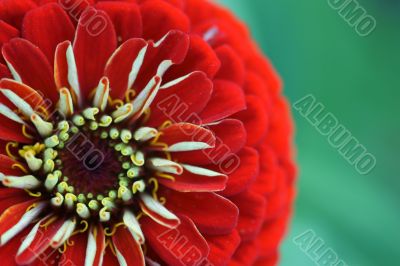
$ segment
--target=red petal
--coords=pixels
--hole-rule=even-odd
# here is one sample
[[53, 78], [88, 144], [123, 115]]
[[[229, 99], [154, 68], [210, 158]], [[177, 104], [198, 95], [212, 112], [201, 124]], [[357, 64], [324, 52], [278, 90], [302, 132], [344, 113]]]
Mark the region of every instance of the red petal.
[[267, 198], [268, 203], [266, 207], [266, 216], [265, 218], [269, 220], [274, 219], [278, 216], [282, 214], [282, 212], [286, 206], [289, 197], [291, 196], [287, 188], [286, 178], [284, 170], [282, 168], [278, 168], [278, 172], [277, 170], [275, 174], [276, 176], [276, 182], [274, 192], [268, 195]]
[[121, 99], [124, 97], [128, 87], [129, 76], [132, 70], [133, 64], [138, 57], [139, 53], [147, 44], [143, 39], [131, 39], [122, 44], [114, 53], [111, 57], [107, 63], [105, 71], [105, 76], [109, 77], [111, 89], [110, 94], [113, 99]]
[[17, 266], [19, 265], [15, 262], [15, 258], [18, 250], [24, 237], [29, 233], [30, 229], [29, 227], [22, 232], [5, 245], [0, 247], [0, 256], [2, 265], [11, 266]]
[[208, 192], [221, 191], [225, 189], [227, 180], [226, 176], [222, 174], [215, 176], [208, 176], [195, 174], [190, 172], [185, 169], [181, 175], [173, 175], [174, 180], [167, 179], [163, 178], [159, 178], [158, 181], [165, 186], [171, 189], [182, 192]]
[[169, 228], [176, 228], [180, 223], [180, 222], [179, 218], [172, 213], [162, 205], [151, 197], [146, 195], [146, 197], [142, 197], [140, 203], [139, 203], [142, 210], [145, 214], [153, 219], [153, 220], [162, 225]]
[[[145, 261], [143, 252], [141, 246], [134, 238], [127, 228], [123, 227], [119, 227], [116, 232], [112, 239], [116, 249], [123, 258], [126, 264], [125, 265], [145, 266]], [[119, 264], [122, 265], [122, 263]]]
[[19, 78], [13, 77], [18, 80], [21, 77], [22, 82], [31, 87], [41, 92], [43, 96], [49, 99], [55, 104], [58, 100], [58, 93], [55, 87], [53, 76], [53, 71], [47, 59], [40, 49], [28, 41], [20, 38], [11, 40], [11, 41], [3, 46], [3, 55], [5, 59], [15, 70], [18, 74]]
[[146, 239], [154, 251], [169, 265], [179, 266], [194, 265], [200, 265], [202, 261], [208, 257], [209, 251], [208, 244], [196, 228], [193, 222], [188, 218], [184, 216], [180, 216], [181, 224], [177, 229], [169, 229], [159, 225], [147, 217], [142, 218], [141, 223], [142, 228], [146, 236]]
[[268, 89], [271, 93], [275, 94], [281, 91], [282, 86], [282, 82], [279, 76], [269, 60], [263, 56], [261, 52], [257, 51], [252, 53], [245, 63], [249, 69], [259, 74], [263, 78], [265, 83], [268, 85]]
[[256, 180], [254, 184], [253, 189], [259, 193], [266, 195], [272, 193], [276, 189], [277, 185], [277, 180], [280, 176], [278, 172], [279, 170], [279, 164], [276, 152], [267, 144], [259, 145], [260, 162], [264, 162], [261, 165], [260, 175]]
[[281, 96], [275, 100], [274, 105], [274, 111], [271, 115], [270, 121], [271, 120], [270, 124], [275, 126], [269, 129], [267, 137], [271, 146], [275, 151], [278, 154], [282, 157], [281, 159], [291, 155], [292, 153], [292, 145], [291, 141], [293, 132], [293, 124], [291, 120], [290, 107], [287, 101]]
[[[0, 154], [0, 173], [4, 174], [5, 175], [15, 175], [17, 176], [25, 173], [15, 167], [12, 166], [16, 163], [18, 162], [6, 155]], [[18, 147], [17, 145], [16, 147]]]
[[169, 120], [175, 123], [184, 122], [189, 122], [199, 124], [200, 122], [200, 118], [199, 114], [206, 106], [211, 96], [213, 88], [213, 84], [212, 83], [203, 72], [193, 72], [183, 80], [166, 88], [162, 88], [158, 93], [151, 107], [151, 113], [150, 120], [146, 122], [148, 126], [156, 127], [160, 126], [163, 122]]
[[255, 266], [274, 266], [278, 264], [279, 258], [279, 254], [278, 252], [274, 252], [274, 253], [269, 256], [267, 256], [266, 258], [258, 259], [254, 265]]
[[244, 147], [238, 154], [238, 162], [241, 164], [234, 164], [228, 168], [222, 168], [218, 170], [224, 173], [229, 174], [227, 186], [225, 190], [219, 193], [222, 195], [227, 196], [232, 196], [240, 193], [244, 191], [254, 182], [256, 178], [259, 174], [260, 163], [260, 159], [257, 150], [249, 147]]
[[239, 245], [241, 240], [239, 233], [235, 230], [230, 233], [231, 234], [226, 235], [212, 236], [207, 236], [206, 239], [210, 247], [210, 253], [208, 258], [208, 262], [212, 265], [217, 265], [219, 266], [228, 265], [231, 259]]
[[258, 257], [260, 252], [260, 249], [257, 241], [245, 241], [247, 242], [242, 242], [239, 247], [236, 251], [234, 255], [233, 261], [237, 264], [234, 265], [254, 265], [254, 264]]
[[65, 252], [62, 256], [60, 260], [60, 265], [63, 265], [68, 266], [70, 262], [73, 265], [84, 265], [85, 263], [86, 251], [88, 235], [87, 233], [80, 233], [70, 238], [70, 242], [74, 242], [74, 245], [70, 246], [68, 246]]
[[215, 148], [209, 149], [202, 151], [198, 151], [178, 153], [173, 154], [174, 159], [176, 159], [180, 162], [183, 162], [196, 165], [215, 164], [222, 164], [225, 160], [229, 160], [231, 156], [235, 154], [244, 146], [246, 139], [246, 132], [243, 125], [241, 121], [233, 119], [227, 119], [220, 122], [206, 126], [205, 127], [213, 131], [216, 137], [216, 144]]
[[[253, 45], [250, 41], [246, 27], [235, 19], [228, 19], [214, 18], [209, 20], [203, 21], [198, 25], [192, 28], [193, 32], [200, 35], [204, 36], [210, 44], [214, 47], [218, 47], [222, 45], [228, 45], [232, 47], [242, 58], [246, 58], [250, 54], [252, 46]], [[210, 33], [210, 30], [215, 30], [215, 33], [211, 34]], [[232, 15], [229, 16], [232, 18]]]
[[264, 222], [266, 201], [265, 198], [253, 192], [248, 191], [230, 198], [234, 204], [238, 207], [240, 212], [238, 226], [237, 228], [241, 236], [243, 241], [248, 240], [254, 239], [260, 231], [263, 223]]
[[6, 148], [6, 146], [8, 142], [0, 139], [0, 154], [5, 154], [7, 153]]
[[5, 232], [9, 231], [12, 227], [20, 221], [22, 217], [27, 211], [28, 208], [38, 200], [36, 199], [28, 201], [26, 201], [15, 205], [8, 208], [3, 212], [1, 213], [0, 220], [0, 236], [2, 236]]
[[256, 96], [261, 99], [269, 112], [271, 109], [271, 98], [269, 90], [266, 83], [265, 82], [258, 74], [252, 71], [247, 71], [245, 80], [244, 89], [246, 95], [252, 95]]
[[31, 264], [28, 266], [49, 266], [49, 264], [56, 265], [63, 265], [67, 266], [69, 264], [61, 264], [64, 263], [61, 259], [60, 252], [59, 250], [51, 248], [49, 248], [45, 251]]
[[37, 6], [33, 1], [29, 0], [4, 0], [0, 1], [0, 19], [1, 19], [17, 28], [21, 27], [23, 17], [27, 11], [31, 10]]
[[162, 81], [160, 77], [158, 76], [154, 76], [154, 78], [146, 85], [145, 89], [141, 91], [137, 97], [133, 100], [132, 105], [134, 109], [134, 111], [131, 118], [131, 123], [132, 123], [138, 119], [152, 103], [159, 90]]
[[188, 32], [190, 28], [190, 22], [186, 15], [180, 10], [170, 5], [164, 1], [158, 0], [154, 0], [152, 1], [148, 1], [141, 6], [141, 10], [143, 21], [143, 37], [146, 39], [158, 40], [171, 30], [179, 30], [184, 32]]
[[71, 41], [66, 41], [57, 45], [55, 54], [54, 71], [54, 75], [55, 83], [58, 89], [66, 88], [75, 93], [79, 104], [82, 104], [82, 97], [79, 84], [75, 59], [72, 49]]
[[[217, 18], [222, 18], [229, 21], [229, 22], [233, 21], [232, 13], [227, 10], [227, 9], [208, 1], [198, 0], [190, 0], [192, 1], [187, 1], [186, 6], [186, 11], [189, 15], [194, 25], [198, 24], [200, 22], [208, 21]], [[241, 24], [236, 21], [234, 24], [238, 26], [237, 30], [243, 31], [237, 24]]]
[[205, 73], [209, 78], [213, 78], [218, 71], [221, 64], [216, 54], [212, 48], [200, 37], [195, 35], [190, 35], [190, 44], [188, 52], [186, 57], [182, 64], [173, 67], [168, 71], [166, 76], [166, 80], [170, 80], [178, 78], [184, 76], [188, 73], [196, 71], [201, 71]]
[[83, 13], [80, 19], [76, 34], [74, 45], [74, 51], [78, 72], [80, 87], [84, 98], [88, 98], [92, 90], [96, 88], [100, 79], [102, 78], [105, 66], [107, 61], [116, 48], [117, 44], [116, 36], [113, 25], [109, 17], [105, 12], [90, 8]]
[[25, 202], [30, 200], [31, 198], [25, 191], [20, 189], [6, 188], [0, 188], [0, 214], [3, 214], [4, 211], [10, 207], [11, 207], [17, 204]]
[[215, 80], [213, 93], [209, 102], [200, 115], [202, 122], [206, 124], [226, 118], [242, 110], [246, 109], [246, 104], [243, 91], [241, 87], [234, 83], [229, 81], [221, 80]]
[[0, 121], [2, 121], [2, 123], [0, 123], [0, 139], [6, 141], [12, 141], [24, 143], [31, 143], [32, 139], [25, 137], [22, 132], [22, 125], [16, 122], [12, 121], [7, 117], [0, 115]]
[[229, 45], [225, 45], [217, 48], [215, 51], [218, 57], [221, 62], [221, 67], [219, 71], [216, 76], [216, 78], [221, 79], [229, 80], [241, 86], [243, 85], [245, 78], [245, 68], [241, 58], [239, 56]]
[[[60, 4], [63, 9], [67, 12], [70, 17], [71, 21], [75, 24], [77, 24], [84, 11], [94, 5], [95, 1], [96, 0], [57, 0], [57, 3]], [[50, 1], [54, 2], [54, 0], [40, 0], [43, 1]]]
[[256, 96], [250, 95], [246, 97], [247, 105], [247, 109], [235, 115], [235, 118], [242, 120], [244, 124], [248, 134], [247, 139], [247, 145], [251, 146], [255, 146], [261, 142], [266, 135], [268, 128], [268, 120], [267, 111], [262, 101]]
[[[64, 223], [64, 220], [58, 219], [49, 225], [47, 228], [39, 226], [35, 226], [31, 232], [34, 232], [35, 228], [37, 228], [37, 232], [35, 233], [32, 241], [26, 249], [16, 256], [16, 263], [23, 265], [31, 263], [39, 256], [49, 248], [51, 243], [52, 239]], [[45, 224], [48, 219], [46, 219], [39, 222], [39, 225]]]
[[72, 41], [75, 31], [74, 27], [65, 11], [61, 8], [59, 4], [54, 3], [48, 4], [28, 12], [24, 19], [22, 36], [39, 47], [47, 57], [49, 61], [53, 64], [56, 46], [60, 43], [66, 40]]
[[214, 193], [182, 193], [169, 190], [165, 190], [164, 194], [167, 200], [167, 207], [175, 213], [183, 214], [191, 219], [196, 225], [199, 230], [202, 234], [216, 235], [229, 234], [236, 227], [239, 213], [238, 212], [238, 208], [230, 201]]
[[112, 266], [119, 265], [119, 263], [116, 256], [114, 255], [112, 250], [108, 247], [109, 248], [106, 248], [104, 256], [103, 266]]
[[179, 124], [174, 124], [162, 130], [161, 131], [161, 135], [157, 142], [167, 144], [170, 149], [172, 145], [183, 142], [199, 142], [206, 143], [209, 147], [214, 147], [215, 143], [215, 138], [213, 132], [205, 128], [193, 124], [185, 123], [177, 123]]
[[[179, 9], [183, 9], [184, 8], [186, 3], [183, 2], [186, 0], [164, 0], [164, 2], [166, 2], [175, 7]], [[150, 0], [124, 0], [127, 1], [132, 1], [136, 2], [135, 1], [139, 3], [140, 4], [141, 4], [147, 1], [152, 1]]]
[[[47, 106], [43, 99], [38, 92], [27, 86], [23, 84], [10, 79], [2, 79], [0, 82], [0, 88], [9, 90], [13, 92], [29, 104], [33, 108], [39, 109], [39, 107], [43, 107], [44, 110], [47, 110]], [[0, 139], [11, 141], [16, 141], [24, 143], [29, 143], [33, 141], [24, 135], [22, 129], [22, 124], [14, 121], [5, 116], [1, 115], [0, 114], [0, 118], [2, 118], [2, 122], [0, 125]], [[0, 103], [1, 103], [7, 106], [13, 110], [14, 106], [2, 93], [0, 96]], [[52, 104], [52, 102], [49, 103]]]
[[3, 79], [1, 80], [0, 81], [0, 88], [3, 89], [7, 89], [13, 92], [26, 102], [35, 110], [35, 107], [38, 111], [40, 106], [47, 110], [46, 102], [40, 93], [32, 88], [26, 85], [11, 79]]
[[[19, 30], [8, 24], [2, 20], [0, 20], [0, 49], [2, 48], [3, 44], [7, 42], [11, 39], [19, 36]], [[2, 57], [2, 55], [0, 61], [2, 62], [4, 61]], [[0, 74], [0, 78], [1, 78], [1, 74]], [[1, 71], [0, 71], [0, 73], [3, 72]]]
[[259, 240], [262, 257], [268, 258], [270, 259], [275, 256], [278, 247], [282, 241], [283, 237], [286, 232], [287, 225], [290, 214], [290, 210], [286, 210], [286, 212], [284, 213], [277, 219], [265, 224], [258, 238]]
[[93, 266], [99, 266], [103, 264], [101, 263], [103, 259], [105, 247], [105, 237], [104, 230], [102, 225], [96, 225], [98, 226], [93, 226], [91, 230], [96, 242], [96, 251], [95, 258], [93, 264]]
[[149, 46], [146, 52], [143, 64], [137, 76], [137, 80], [134, 84], [135, 91], [143, 89], [146, 86], [150, 79], [154, 77], [157, 73], [161, 78], [163, 73], [158, 73], [160, 64], [166, 60], [170, 60], [174, 64], [179, 64], [183, 61], [186, 56], [188, 50], [189, 44], [189, 37], [187, 34], [180, 31], [173, 30], [168, 32], [165, 36], [156, 43], [152, 42], [149, 42]]
[[24, 174], [24, 172], [20, 169], [13, 166], [18, 162], [14, 160], [5, 155], [1, 154], [0, 155], [0, 173], [2, 173], [5, 175], [12, 175], [19, 176]]
[[96, 4], [96, 8], [105, 11], [109, 16], [114, 25], [117, 36], [118, 42], [122, 43], [126, 41], [131, 38], [137, 38], [142, 36], [142, 20], [139, 8], [136, 4], [132, 3], [114, 2], [101, 2]]
[[8, 67], [3, 64], [0, 63], [0, 79], [7, 78], [12, 78], [12, 76], [8, 68]]
[[[105, 248], [105, 237], [103, 227], [100, 225], [94, 225], [89, 232], [79, 234], [74, 236], [69, 240], [75, 244], [71, 247], [67, 247], [66, 251], [63, 255], [61, 259], [65, 266], [72, 264], [73, 265], [85, 265], [85, 261], [90, 257], [90, 259], [94, 259], [92, 265], [95, 266], [100, 266], [103, 259]], [[91, 242], [90, 245], [96, 245], [94, 246], [88, 247], [89, 243], [88, 238], [93, 238], [95, 242]], [[87, 252], [95, 252], [90, 254]], [[104, 266], [108, 264], [103, 263]], [[116, 263], [111, 265], [117, 265]]]

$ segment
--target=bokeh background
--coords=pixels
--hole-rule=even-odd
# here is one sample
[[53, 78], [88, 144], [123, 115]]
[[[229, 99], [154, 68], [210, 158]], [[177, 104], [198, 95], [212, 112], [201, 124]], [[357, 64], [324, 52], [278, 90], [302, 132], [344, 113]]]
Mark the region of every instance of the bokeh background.
[[285, 93], [292, 103], [311, 93], [348, 128], [351, 132], [377, 159], [377, 166], [368, 176], [361, 175], [333, 148], [328, 143], [327, 138], [320, 135], [317, 130], [295, 111], [297, 156], [300, 170], [298, 185], [299, 192], [295, 208], [295, 215], [282, 251], [281, 266], [306, 266], [316, 264], [293, 243], [293, 239], [311, 228], [347, 265], [364, 266], [400, 266], [400, 177], [399, 173], [400, 127], [400, 0], [357, 0], [377, 22], [376, 30], [367, 37], [360, 37], [329, 5], [327, 0], [218, 0], [221, 4], [226, 5], [248, 24], [253, 35], [265, 52], [270, 57], [285, 82]]

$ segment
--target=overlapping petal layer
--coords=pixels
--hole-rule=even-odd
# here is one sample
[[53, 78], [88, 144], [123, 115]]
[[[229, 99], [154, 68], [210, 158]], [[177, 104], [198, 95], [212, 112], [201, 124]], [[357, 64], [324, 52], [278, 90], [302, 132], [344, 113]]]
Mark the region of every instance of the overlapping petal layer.
[[[263, 57], [244, 26], [223, 8], [204, 0], [61, 1], [51, 0], [6, 1], [0, 2], [0, 46], [2, 50], [0, 61], [0, 151], [5, 155], [0, 155], [0, 235], [0, 254], [7, 254], [6, 265], [41, 265], [39, 258], [53, 259], [60, 266], [69, 261], [81, 265], [276, 265], [278, 250], [290, 216], [294, 192], [295, 169], [292, 160], [292, 130], [289, 109], [281, 93], [281, 83], [271, 64]], [[53, 147], [52, 131], [57, 128], [63, 132], [59, 114], [65, 115], [78, 125], [81, 117], [92, 131], [116, 124], [119, 130], [107, 132], [110, 142], [114, 133], [121, 139], [120, 152], [128, 154], [135, 167], [128, 169], [128, 174], [144, 176], [139, 182], [120, 185], [114, 200], [100, 199], [105, 208], [76, 203], [70, 194], [48, 193], [49, 188], [63, 190], [62, 182], [53, 184], [54, 177], [39, 179], [37, 169], [55, 169], [48, 151], [47, 157], [38, 158], [44, 151], [35, 144], [43, 140], [47, 147]], [[66, 216], [53, 208], [60, 202], [68, 211]], [[69, 211], [70, 201], [76, 208], [76, 212]], [[64, 250], [62, 256], [57, 256], [59, 250]]]

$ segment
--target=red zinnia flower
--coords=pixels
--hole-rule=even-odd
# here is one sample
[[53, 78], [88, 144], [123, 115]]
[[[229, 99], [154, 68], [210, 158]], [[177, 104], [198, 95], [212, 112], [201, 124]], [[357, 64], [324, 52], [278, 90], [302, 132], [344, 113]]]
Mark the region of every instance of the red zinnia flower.
[[0, 59], [0, 120], [0, 249], [1, 265], [160, 265], [275, 265], [279, 246], [290, 214], [293, 195], [294, 168], [291, 159], [291, 124], [288, 106], [281, 94], [279, 78], [250, 38], [246, 28], [227, 11], [204, 0], [145, 0], [111, 1], [77, 0], [1, 0], [0, 5], [0, 45], [2, 52]]

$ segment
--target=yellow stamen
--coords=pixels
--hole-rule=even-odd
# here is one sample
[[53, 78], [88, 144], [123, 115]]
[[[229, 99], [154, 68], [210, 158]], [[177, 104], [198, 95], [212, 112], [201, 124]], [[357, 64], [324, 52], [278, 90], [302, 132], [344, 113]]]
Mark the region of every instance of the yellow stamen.
[[22, 134], [26, 137], [30, 139], [34, 139], [34, 136], [30, 135], [27, 131], [27, 127], [24, 123], [24, 125], [22, 125]]
[[172, 156], [171, 156], [170, 152], [167, 151], [169, 147], [168, 144], [160, 142], [158, 142], [158, 140], [162, 133], [161, 132], [151, 141], [150, 145], [153, 146], [157, 147], [161, 147], [165, 154], [168, 160], [172, 160]]
[[60, 99], [58, 105], [58, 109], [63, 115], [68, 117], [72, 115], [74, 112], [74, 105], [72, 95], [70, 91], [66, 88], [62, 88], [59, 92], [60, 95], [59, 96]]
[[158, 198], [157, 193], [159, 188], [159, 184], [157, 179], [153, 177], [151, 177], [148, 182], [149, 184], [153, 183], [154, 187], [152, 192], [153, 198], [157, 200]]
[[42, 196], [42, 193], [40, 192], [31, 192], [30, 190], [26, 189], [25, 190], [29, 195], [29, 196], [38, 198]]
[[53, 223], [58, 219], [56, 216], [52, 216], [47, 222], [46, 220], [46, 223], [40, 225], [41, 228], [45, 228], [46, 231], [48, 227], [49, 226]]
[[136, 216], [136, 218], [138, 221], [145, 215], [143, 211], [139, 211], [141, 212]]
[[143, 115], [144, 113], [143, 122], [144, 123], [146, 123], [149, 119], [151, 115], [151, 110], [150, 108], [146, 108], [148, 109], [144, 110]]
[[14, 169], [20, 169], [23, 173], [27, 174], [29, 173], [28, 171], [22, 164], [18, 163], [14, 163], [11, 168]]
[[26, 212], [28, 212], [33, 209], [37, 206], [37, 203], [35, 203], [31, 205], [26, 209], [25, 213]]
[[109, 246], [111, 251], [114, 255], [116, 258], [117, 256], [117, 254], [112, 240], [111, 239], [107, 239], [106, 242], [106, 247]]
[[45, 145], [43, 144], [37, 143], [34, 145], [26, 145], [20, 150], [19, 151], [19, 155], [22, 157], [24, 157], [27, 152], [30, 152], [34, 154], [34, 155], [38, 154], [44, 150], [45, 149]]
[[16, 142], [8, 142], [6, 145], [6, 152], [8, 156], [9, 157], [14, 160], [17, 160], [17, 157], [13, 155], [10, 149], [10, 146], [14, 148], [17, 148], [18, 147], [18, 143]]
[[106, 236], [110, 236], [110, 237], [114, 235], [115, 234], [117, 229], [118, 229], [118, 227], [126, 225], [122, 222], [114, 225], [112, 230], [111, 231], [110, 233], [110, 229], [111, 228], [107, 227], [104, 229], [104, 233]]
[[155, 138], [150, 142], [150, 145], [155, 146], [162, 147], [164, 151], [165, 150], [168, 149], [168, 145], [166, 143], [158, 142], [159, 139], [162, 134], [162, 132], [159, 132]]
[[89, 226], [88, 222], [84, 220], [81, 220], [80, 222], [81, 226], [83, 223], [83, 228], [78, 230], [78, 229], [74, 231], [74, 232], [71, 236], [71, 237], [81, 233], [85, 233], [88, 230]]
[[166, 122], [165, 120], [158, 129], [160, 131], [172, 125], [173, 124], [172, 121], [168, 120], [166, 120]]
[[143, 247], [142, 247], [144, 255], [147, 255], [147, 245], [145, 244], [143, 244]]
[[66, 242], [68, 246], [72, 247], [72, 246], [76, 245], [74, 244], [76, 243], [69, 238]]
[[124, 102], [122, 100], [118, 99], [113, 100], [111, 97], [109, 97], [108, 102], [111, 107], [118, 108], [124, 105]]
[[141, 180], [134, 182], [132, 186], [132, 191], [135, 195], [138, 191], [140, 192], [144, 192], [144, 191], [146, 187], [143, 181]]
[[159, 187], [159, 183], [157, 179], [153, 177], [151, 178], [150, 178], [148, 182], [149, 184], [153, 183], [154, 187], [152, 193], [153, 198], [159, 202], [164, 205], [166, 203], [166, 199], [163, 197], [158, 197], [158, 194], [157, 194]]
[[164, 173], [158, 172], [157, 171], [156, 176], [169, 180], [175, 181], [175, 177], [174, 177], [171, 175], [166, 174]]
[[119, 123], [125, 120], [130, 118], [133, 115], [134, 111], [134, 106], [130, 103], [128, 103], [116, 109], [111, 115], [114, 119], [114, 123]]
[[67, 242], [64, 242], [61, 248], [58, 249], [59, 253], [64, 254], [66, 252], [67, 248]]
[[164, 151], [164, 155], [165, 154], [167, 159], [171, 161], [172, 161], [172, 157], [170, 152], [166, 151]]
[[132, 102], [134, 98], [136, 95], [136, 91], [132, 89], [130, 89], [126, 91], [125, 96], [125, 100], [127, 103]]
[[110, 82], [108, 78], [104, 77], [100, 79], [98, 86], [93, 90], [94, 94], [89, 98], [93, 99], [93, 106], [94, 106], [98, 107], [102, 112], [106, 109], [108, 102], [109, 95], [110, 89]]
[[96, 88], [92, 89], [89, 94], [89, 98], [92, 99], [95, 95], [97, 90], [97, 86]]
[[165, 197], [161, 197], [157, 200], [161, 203], [159, 204], [165, 205], [166, 203], [166, 198]]
[[43, 116], [46, 120], [49, 118], [49, 114], [48, 110], [43, 106], [41, 105], [37, 107], [37, 112]]
[[72, 101], [74, 105], [78, 105], [78, 98], [76, 93], [73, 89], [69, 91], [71, 95]]
[[144, 164], [144, 160], [143, 158], [139, 158], [142, 160], [138, 160], [137, 156], [135, 155], [137, 154], [132, 154], [130, 158], [131, 158], [131, 161], [137, 166], [143, 166]]

